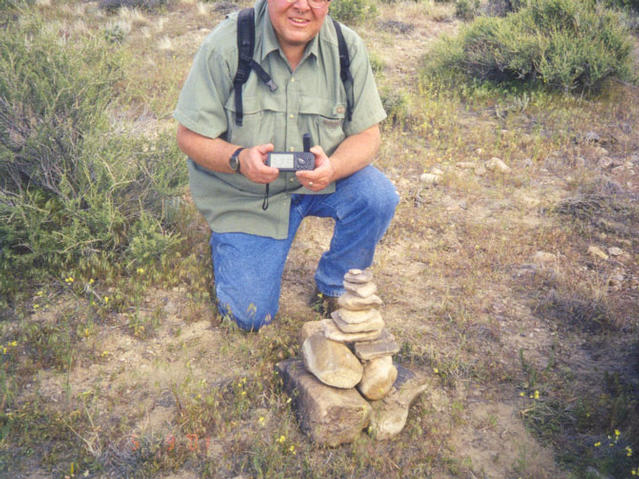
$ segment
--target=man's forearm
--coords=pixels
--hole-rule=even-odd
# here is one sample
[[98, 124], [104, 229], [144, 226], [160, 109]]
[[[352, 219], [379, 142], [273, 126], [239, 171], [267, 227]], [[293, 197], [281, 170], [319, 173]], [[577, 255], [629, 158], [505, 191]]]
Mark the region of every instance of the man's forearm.
[[212, 171], [228, 173], [234, 173], [229, 165], [228, 160], [232, 154], [238, 147], [219, 138], [212, 139], [201, 135], [192, 131], [181, 125], [178, 125], [177, 138], [177, 142], [180, 149], [188, 156], [199, 165]]
[[[194, 161], [199, 165], [212, 171], [224, 173], [236, 173], [230, 166], [229, 161], [231, 156], [240, 146], [229, 143], [219, 138], [212, 139], [196, 133], [181, 125], [178, 125], [177, 140], [179, 148]], [[264, 165], [267, 153], [273, 150], [273, 145], [265, 144], [243, 149], [238, 157], [239, 163], [239, 172], [251, 181], [258, 183], [270, 183], [278, 177], [278, 169]]]
[[377, 124], [357, 134], [348, 137], [343, 141], [329, 158], [334, 170], [334, 176], [333, 181], [346, 177], [370, 164], [377, 153], [381, 143], [381, 137], [379, 127]]

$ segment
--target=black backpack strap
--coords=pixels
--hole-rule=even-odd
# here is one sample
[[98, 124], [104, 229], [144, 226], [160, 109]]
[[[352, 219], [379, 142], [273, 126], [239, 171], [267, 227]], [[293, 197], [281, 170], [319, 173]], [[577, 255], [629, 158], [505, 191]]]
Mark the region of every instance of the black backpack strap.
[[233, 82], [235, 94], [236, 122], [237, 126], [242, 126], [243, 120], [242, 91], [242, 86], [248, 79], [252, 68], [262, 81], [269, 87], [271, 91], [275, 91], [277, 87], [269, 75], [258, 63], [253, 60], [253, 56], [255, 41], [254, 8], [247, 8], [241, 10], [238, 15], [237, 34], [238, 60], [238, 67]]
[[337, 36], [340, 62], [340, 76], [345, 88], [347, 96], [347, 121], [351, 121], [354, 105], [353, 80], [350, 70], [350, 59], [346, 43], [342, 32], [340, 23], [332, 18]]
[[240, 11], [238, 15], [237, 36], [238, 58], [238, 65], [235, 77], [233, 82], [235, 94], [236, 122], [237, 126], [242, 126], [243, 120], [242, 93], [242, 86], [248, 79], [250, 73], [254, 47], [255, 38], [254, 25], [254, 12], [253, 8], [247, 8]]

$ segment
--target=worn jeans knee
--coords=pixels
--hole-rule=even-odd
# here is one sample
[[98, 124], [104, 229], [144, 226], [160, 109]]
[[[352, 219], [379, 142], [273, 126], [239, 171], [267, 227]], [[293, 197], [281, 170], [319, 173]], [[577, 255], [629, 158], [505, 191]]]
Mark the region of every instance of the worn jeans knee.
[[290, 245], [287, 240], [280, 240], [241, 233], [229, 233], [219, 234], [213, 233], [211, 237], [211, 245], [215, 282], [216, 300], [219, 312], [236, 322], [241, 329], [248, 331], [256, 331], [272, 321], [278, 310], [282, 273], [285, 259]]

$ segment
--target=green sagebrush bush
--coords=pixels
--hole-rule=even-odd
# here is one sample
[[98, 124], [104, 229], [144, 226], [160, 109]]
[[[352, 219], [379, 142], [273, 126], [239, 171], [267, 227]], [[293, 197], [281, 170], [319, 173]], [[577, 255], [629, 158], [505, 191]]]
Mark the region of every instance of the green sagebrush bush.
[[456, 0], [455, 5], [455, 16], [463, 20], [469, 21], [476, 17], [480, 6], [479, 0]]
[[[176, 245], [180, 237], [171, 234], [166, 213], [167, 199], [180, 194], [186, 182], [185, 166], [172, 134], [159, 135], [155, 140], [115, 133], [105, 110], [115, 95], [115, 85], [122, 77], [123, 57], [100, 37], [92, 38], [66, 45], [55, 33], [48, 33], [44, 24], [34, 18], [6, 25], [0, 37], [0, 293], [8, 294], [20, 288], [22, 282], [48, 275], [58, 275], [69, 270], [85, 270], [90, 274], [98, 264], [130, 265], [146, 261]], [[155, 250], [143, 252], [145, 246]]]
[[429, 61], [428, 70], [443, 73], [463, 74], [480, 80], [528, 82], [532, 84], [542, 84], [554, 89], [569, 91], [597, 90], [603, 81], [612, 76], [627, 77], [630, 71], [631, 42], [627, 31], [616, 13], [588, 1], [564, 0], [531, 0], [517, 11], [503, 18], [479, 17], [455, 38], [447, 38], [437, 45]]
[[377, 10], [374, 4], [371, 0], [337, 0], [330, 3], [330, 15], [338, 21], [348, 24], [353, 24], [370, 18], [376, 15]]

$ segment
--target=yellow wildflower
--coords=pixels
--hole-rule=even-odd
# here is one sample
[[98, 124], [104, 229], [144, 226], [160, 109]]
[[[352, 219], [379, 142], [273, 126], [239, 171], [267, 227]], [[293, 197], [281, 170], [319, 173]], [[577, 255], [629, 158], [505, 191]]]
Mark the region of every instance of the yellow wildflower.
[[520, 397], [524, 397], [525, 395], [525, 394], [523, 391], [519, 393], [519, 395]]
[[8, 344], [12, 347], [16, 347], [17, 345], [17, 341], [15, 340], [13, 341], [12, 341]]
[[626, 449], [625, 447], [627, 457], [628, 457], [632, 456], [633, 452], [632, 448], [628, 446], [626, 446]]
[[534, 393], [534, 399], [538, 400], [540, 397], [539, 391], [537, 390], [535, 390]]
[[265, 418], [262, 416], [260, 416], [258, 420], [258, 422], [260, 425], [264, 425], [265, 421]]
[[296, 446], [292, 445], [289, 447], [289, 451], [293, 454], [296, 454], [295, 447]]
[[92, 278], [90, 278], [88, 284], [90, 285], [94, 284], [94, 279]]
[[142, 274], [146, 271], [142, 268], [140, 267], [139, 268], [138, 267], [136, 271], [138, 274]]
[[440, 373], [439, 372], [438, 368], [433, 368], [433, 372], [436, 374]]
[[65, 281], [68, 285], [69, 284], [74, 282], [74, 278], [72, 277], [67, 277], [66, 279], [65, 277]]
[[601, 446], [601, 442], [599, 441], [595, 443], [594, 444], [595, 447], [599, 447]]
[[280, 443], [281, 443], [285, 442], [286, 438], [284, 435], [281, 435], [277, 441]]
[[107, 296], [105, 296], [104, 299], [105, 304], [109, 302], [109, 297]]

